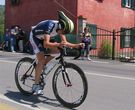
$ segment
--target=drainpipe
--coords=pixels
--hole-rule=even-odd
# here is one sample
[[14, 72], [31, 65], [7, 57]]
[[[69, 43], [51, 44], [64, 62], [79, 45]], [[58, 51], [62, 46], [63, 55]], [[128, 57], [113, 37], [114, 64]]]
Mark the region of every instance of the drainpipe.
[[76, 17], [75, 18], [76, 22], [75, 20], [76, 24], [76, 30], [75, 31], [77, 32], [75, 32], [78, 36], [78, 0], [76, 0]]
[[115, 34], [115, 30], [113, 30], [113, 37], [112, 41], [113, 39], [112, 46], [112, 60], [115, 60], [115, 42], [116, 38]]
[[134, 28], [135, 26], [135, 9], [134, 11]]

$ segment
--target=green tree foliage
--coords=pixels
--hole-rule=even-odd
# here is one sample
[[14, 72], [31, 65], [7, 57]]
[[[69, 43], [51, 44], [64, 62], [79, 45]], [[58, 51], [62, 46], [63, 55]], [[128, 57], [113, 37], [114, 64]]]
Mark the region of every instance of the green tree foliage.
[[2, 36], [4, 35], [4, 22], [5, 10], [5, 6], [1, 5], [0, 6], [0, 40], [3, 40]]
[[110, 58], [112, 54], [112, 47], [111, 42], [107, 40], [103, 40], [103, 41], [100, 48], [98, 52], [98, 57], [101, 58]]

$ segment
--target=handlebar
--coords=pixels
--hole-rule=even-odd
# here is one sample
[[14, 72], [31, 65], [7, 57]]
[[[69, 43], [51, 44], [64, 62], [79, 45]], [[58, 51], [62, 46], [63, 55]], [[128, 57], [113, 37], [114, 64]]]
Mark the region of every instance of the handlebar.
[[60, 50], [60, 55], [59, 56], [55, 58], [57, 60], [61, 58], [65, 55], [67, 55], [66, 51], [66, 47], [64, 45], [63, 48], [59, 47], [58, 48], [59, 52]]

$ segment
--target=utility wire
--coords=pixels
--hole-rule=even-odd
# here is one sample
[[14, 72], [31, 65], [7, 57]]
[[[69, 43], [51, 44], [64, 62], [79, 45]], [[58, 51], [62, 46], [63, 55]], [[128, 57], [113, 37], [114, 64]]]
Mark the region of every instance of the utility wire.
[[75, 18], [77, 17], [63, 6], [56, 0], [54, 0], [54, 2], [66, 11], [72, 16]]

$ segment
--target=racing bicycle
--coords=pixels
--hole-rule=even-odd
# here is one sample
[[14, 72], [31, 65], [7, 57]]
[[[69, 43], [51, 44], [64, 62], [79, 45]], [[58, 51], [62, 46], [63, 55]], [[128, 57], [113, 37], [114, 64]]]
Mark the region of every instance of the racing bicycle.
[[[40, 80], [40, 84], [43, 90], [46, 84], [46, 80], [47, 76], [49, 73], [53, 73], [52, 84], [53, 91], [56, 98], [64, 107], [70, 108], [74, 108], [79, 106], [83, 103], [86, 98], [88, 90], [88, 86], [87, 79], [82, 69], [76, 65], [76, 64], [65, 61], [64, 57], [65, 55], [65, 49], [63, 48], [59, 48], [60, 53], [59, 56], [58, 56], [54, 58], [55, 64], [53, 61], [53, 66], [46, 72], [47, 69], [46, 66], [44, 68], [41, 75]], [[16, 66], [15, 73], [15, 82], [17, 87], [22, 94], [25, 95], [29, 96], [33, 94], [32, 89], [32, 85], [34, 84], [35, 78], [35, 69], [37, 61], [36, 57], [35, 59], [29, 57], [25, 57], [21, 59], [20, 59]], [[48, 56], [48, 54], [45, 54], [45, 56]], [[55, 71], [53, 72], [52, 69], [53, 71], [55, 67]], [[50, 60], [49, 64], [51, 62]]]

